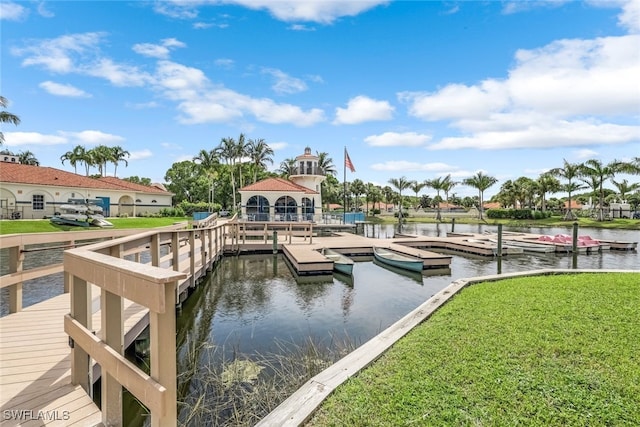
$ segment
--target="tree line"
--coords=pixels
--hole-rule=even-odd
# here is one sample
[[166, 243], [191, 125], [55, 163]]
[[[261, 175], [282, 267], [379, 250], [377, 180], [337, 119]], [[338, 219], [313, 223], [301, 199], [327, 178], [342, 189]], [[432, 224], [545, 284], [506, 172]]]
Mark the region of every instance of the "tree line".
[[[174, 205], [181, 202], [214, 204], [234, 210], [238, 205], [238, 189], [268, 177], [288, 177], [298, 173], [298, 165], [295, 158], [284, 159], [274, 173], [266, 169], [273, 161], [274, 151], [263, 138], [249, 139], [242, 132], [238, 138], [225, 137], [212, 149], [202, 149], [190, 160], [174, 163], [164, 176], [168, 190], [174, 193]], [[321, 186], [322, 200], [328, 212], [330, 204], [342, 205], [346, 200], [345, 210], [361, 209], [364, 200], [365, 207], [378, 205], [379, 212], [381, 202], [400, 206], [400, 218], [404, 207], [436, 209], [436, 219], [441, 220], [441, 204], [469, 207], [476, 206], [483, 220], [484, 192], [498, 183], [498, 179], [481, 171], [459, 182], [448, 175], [422, 181], [409, 180], [405, 177], [389, 179], [387, 187], [365, 182], [358, 179], [342, 184], [335, 178], [337, 171], [332, 159], [327, 152], [316, 152], [318, 159], [318, 174], [325, 175], [326, 179]], [[547, 211], [548, 195], [563, 192], [567, 193], [568, 206], [564, 218], [573, 221], [576, 217], [572, 207], [577, 190], [590, 189], [589, 195], [598, 198], [597, 220], [604, 220], [604, 206], [615, 197], [624, 200], [638, 196], [640, 183], [629, 183], [627, 179], [618, 181], [614, 178], [620, 174], [640, 174], [640, 157], [634, 157], [629, 162], [615, 160], [607, 164], [593, 158], [582, 163], [571, 163], [563, 158], [563, 165], [543, 173], [536, 179], [525, 177], [505, 181], [491, 200], [506, 208], [527, 207]], [[98, 176], [107, 176], [107, 164], [113, 164], [116, 177], [118, 164], [124, 162], [127, 167], [130, 153], [119, 146], [111, 147], [101, 145], [91, 149], [79, 145], [59, 157], [63, 165], [68, 161], [77, 174], [77, 166], [84, 166], [86, 176], [90, 176], [90, 167], [98, 168]], [[39, 165], [37, 158], [29, 151], [14, 154], [4, 149], [1, 154], [16, 155], [21, 164]], [[460, 184], [476, 189], [478, 196], [459, 198], [451, 191]], [[17, 125], [21, 122], [18, 116], [3, 110], [0, 114], [0, 122]], [[151, 185], [150, 179], [135, 177], [124, 178], [140, 184]], [[425, 187], [436, 191], [436, 197], [418, 196]], [[408, 199], [402, 192], [412, 190], [416, 198]], [[4, 109], [9, 103], [0, 95], [0, 106]], [[609, 181], [616, 188], [617, 192], [604, 187]], [[0, 146], [4, 141], [4, 136], [0, 131]]]

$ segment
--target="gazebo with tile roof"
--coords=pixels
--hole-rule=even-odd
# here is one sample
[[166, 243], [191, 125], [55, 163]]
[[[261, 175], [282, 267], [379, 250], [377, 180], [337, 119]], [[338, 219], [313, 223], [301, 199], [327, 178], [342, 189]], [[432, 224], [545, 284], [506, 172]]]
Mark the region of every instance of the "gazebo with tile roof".
[[239, 190], [241, 197], [241, 218], [252, 221], [312, 221], [319, 222], [322, 218], [322, 203], [320, 189], [321, 184], [325, 177], [318, 165], [318, 156], [313, 155], [310, 148], [306, 146], [304, 154], [296, 157], [296, 172], [287, 179], [281, 178], [268, 178], [244, 187]]

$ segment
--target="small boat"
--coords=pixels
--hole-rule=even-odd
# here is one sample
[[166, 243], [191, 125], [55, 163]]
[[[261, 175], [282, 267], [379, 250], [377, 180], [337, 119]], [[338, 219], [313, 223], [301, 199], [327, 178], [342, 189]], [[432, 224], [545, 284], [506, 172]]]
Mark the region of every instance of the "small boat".
[[50, 222], [57, 225], [62, 225], [88, 227], [92, 225], [99, 227], [113, 227], [113, 224], [106, 220], [102, 214], [104, 209], [96, 203], [97, 201], [78, 199], [69, 199], [69, 203], [60, 205], [60, 209], [61, 213], [56, 214], [50, 218]]
[[522, 248], [524, 252], [545, 253], [552, 253], [556, 251], [555, 247], [551, 245], [541, 244], [531, 242], [527, 242], [516, 240], [512, 240], [504, 239], [502, 244], [506, 244], [509, 246]]
[[374, 258], [380, 262], [389, 265], [407, 270], [422, 272], [424, 264], [422, 259], [398, 253], [385, 248], [375, 247], [374, 245], [373, 250]]
[[419, 284], [423, 285], [423, 273], [421, 272], [406, 269], [392, 266], [393, 265], [386, 264], [374, 258], [373, 261], [374, 264], [401, 276], [406, 277], [414, 281]]
[[[498, 254], [498, 249], [497, 240], [493, 239], [465, 239], [465, 241], [479, 245], [489, 248], [493, 251], [494, 256]], [[502, 247], [502, 255], [517, 254], [521, 254], [524, 252], [523, 248], [509, 245], [503, 242]]]
[[351, 275], [353, 270], [354, 261], [348, 257], [334, 250], [327, 248], [323, 248], [321, 252], [324, 256], [332, 260], [333, 262], [333, 267], [335, 271], [348, 275]]

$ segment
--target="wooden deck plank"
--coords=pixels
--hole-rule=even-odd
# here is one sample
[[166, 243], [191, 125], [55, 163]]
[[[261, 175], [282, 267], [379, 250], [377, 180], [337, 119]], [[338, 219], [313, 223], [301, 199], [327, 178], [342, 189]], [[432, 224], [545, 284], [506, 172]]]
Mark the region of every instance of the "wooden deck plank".
[[[0, 411], [23, 411], [12, 413], [2, 421], [2, 425], [38, 426], [47, 425], [74, 426], [98, 425], [101, 421], [101, 413], [97, 407], [83, 389], [70, 383], [71, 364], [68, 337], [63, 330], [63, 316], [69, 312], [69, 294], [63, 294], [24, 309], [23, 311], [0, 318]], [[124, 319], [125, 331], [129, 331], [147, 316], [147, 309], [130, 301], [124, 300]], [[101, 323], [99, 307], [99, 289], [92, 286], [93, 304], [92, 328], [99, 336]], [[24, 411], [33, 411], [34, 416], [43, 410], [46, 416], [68, 419], [28, 420], [29, 413]]]

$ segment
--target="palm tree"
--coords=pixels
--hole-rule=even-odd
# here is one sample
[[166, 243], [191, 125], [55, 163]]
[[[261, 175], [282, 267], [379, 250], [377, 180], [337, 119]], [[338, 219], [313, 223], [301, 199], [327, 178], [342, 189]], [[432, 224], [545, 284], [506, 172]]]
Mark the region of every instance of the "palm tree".
[[243, 159], [247, 157], [248, 153], [248, 144], [245, 139], [245, 134], [241, 133], [235, 147], [235, 157], [237, 161], [238, 166], [239, 186], [241, 189], [244, 185], [242, 169]]
[[296, 161], [294, 158], [287, 158], [281, 162], [278, 170], [276, 171], [279, 173], [285, 178], [297, 174], [298, 169]]
[[541, 209], [543, 213], [546, 209], [546, 193], [555, 193], [559, 191], [561, 187], [560, 182], [552, 175], [548, 173], [544, 173], [540, 175], [537, 181], [537, 186], [539, 193], [541, 197]]
[[580, 186], [576, 186], [572, 185], [572, 179], [580, 177], [580, 165], [567, 162], [566, 159], [563, 159], [563, 167], [551, 169], [548, 173], [554, 176], [566, 179], [568, 184], [564, 186], [566, 192], [568, 190], [568, 208], [563, 219], [568, 220], [575, 220], [576, 218], [572, 210], [572, 191], [576, 191], [576, 190], [584, 187]]
[[117, 177], [117, 169], [118, 163], [122, 161], [125, 163], [125, 167], [129, 165], [126, 159], [130, 156], [130, 153], [119, 146], [114, 146], [116, 147], [111, 147], [112, 157], [111, 162], [114, 163], [114, 177]]
[[459, 184], [459, 182], [453, 181], [450, 174], [449, 174], [444, 178], [443, 183], [442, 190], [444, 191], [445, 195], [446, 204], [448, 205], [449, 203], [449, 193], [455, 186]]
[[29, 150], [22, 152], [18, 153], [18, 160], [20, 164], [39, 166], [41, 164], [40, 163], [33, 153]]
[[355, 205], [356, 211], [360, 205], [360, 195], [366, 192], [366, 188], [364, 183], [362, 180], [358, 179], [354, 179], [350, 187], [351, 193], [353, 193], [355, 197]]
[[[60, 159], [63, 165], [67, 159], [73, 168], [74, 166], [74, 173], [78, 174], [77, 173], [77, 164], [84, 162], [87, 156], [86, 154], [86, 150], [84, 146], [78, 145], [72, 150], [67, 152], [60, 157]], [[88, 174], [88, 166], [87, 168], [87, 176]]]
[[602, 222], [604, 219], [604, 191], [603, 184], [609, 179], [613, 179], [616, 174], [624, 170], [623, 162], [617, 161], [615, 160], [605, 166], [600, 160], [594, 159], [590, 159], [580, 166], [580, 174], [585, 177], [590, 178], [597, 187], [593, 189], [599, 194], [599, 206], [597, 220]]
[[463, 180], [463, 184], [477, 189], [479, 192], [479, 216], [480, 220], [484, 220], [483, 215], [483, 193], [489, 188], [498, 182], [498, 179], [494, 177], [486, 175], [481, 171], [479, 171], [473, 177], [467, 178]]
[[232, 192], [233, 208], [235, 211], [236, 205], [235, 183], [234, 172], [234, 166], [236, 157], [237, 149], [236, 141], [231, 137], [221, 138], [221, 142], [214, 152], [222, 159], [224, 159], [229, 167], [232, 187]]
[[621, 201], [625, 202], [627, 194], [634, 192], [636, 190], [640, 189], [640, 183], [629, 184], [628, 180], [624, 179], [620, 182], [612, 179], [612, 182], [618, 191]]
[[99, 145], [92, 149], [87, 153], [90, 157], [92, 166], [97, 166], [100, 176], [106, 176], [106, 167], [107, 163], [113, 161], [113, 154], [111, 148], [103, 145]]
[[336, 175], [337, 171], [333, 162], [332, 158], [325, 152], [316, 152], [318, 159], [318, 167], [324, 175]]
[[[0, 111], [0, 123], [12, 123], [16, 126], [20, 124], [20, 118], [12, 113], [2, 110], [4, 111]], [[8, 100], [4, 97], [0, 95], [0, 107], [5, 108], [8, 106]], [[0, 145], [4, 144], [4, 134], [0, 131]]]
[[399, 194], [399, 224], [402, 224], [403, 215], [402, 212], [402, 191], [410, 187], [411, 181], [407, 180], [403, 175], [403, 177], [390, 179], [388, 182], [392, 185], [398, 190]]
[[419, 208], [419, 203], [418, 194], [421, 190], [427, 186], [427, 182], [420, 182], [413, 180], [415, 181], [411, 181], [409, 188], [415, 193], [417, 201], [415, 207], [416, 212]]
[[[441, 200], [440, 195], [440, 191], [444, 190], [446, 186], [445, 178], [439, 177], [428, 181], [424, 182], [430, 187], [437, 191], [437, 199]], [[436, 207], [436, 221], [442, 221], [440, 203], [438, 200]]]
[[269, 147], [263, 139], [259, 139], [255, 140], [251, 139], [248, 143], [247, 148], [247, 153], [253, 165], [253, 182], [257, 182], [257, 175], [258, 169], [266, 169], [267, 163], [274, 164], [271, 156], [275, 155], [273, 149]]

